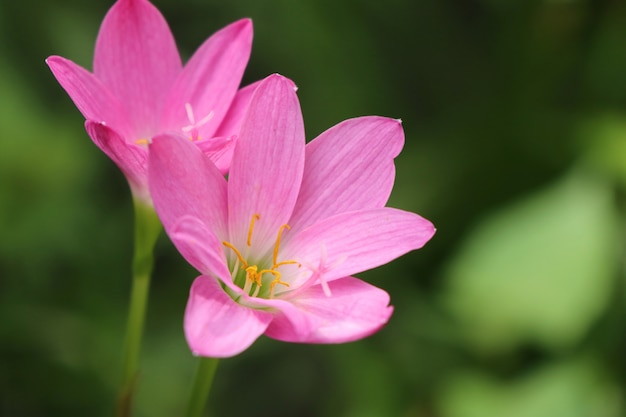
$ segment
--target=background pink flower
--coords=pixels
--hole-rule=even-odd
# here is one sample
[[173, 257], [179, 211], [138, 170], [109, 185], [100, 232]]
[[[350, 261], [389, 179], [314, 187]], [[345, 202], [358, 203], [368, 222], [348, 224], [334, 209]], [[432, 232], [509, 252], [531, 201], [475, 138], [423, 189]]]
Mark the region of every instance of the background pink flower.
[[238, 354], [248, 347], [262, 334], [283, 341], [310, 343], [339, 343], [351, 341], [370, 335], [386, 323], [392, 312], [386, 292], [351, 276], [386, 263], [407, 252], [422, 247], [432, 236], [435, 230], [430, 222], [415, 214], [385, 207], [392, 188], [395, 174], [393, 161], [403, 146], [404, 137], [400, 121], [381, 117], [363, 117], [345, 121], [323, 133], [306, 146], [301, 110], [292, 82], [274, 74], [263, 81], [253, 95], [234, 153], [228, 180], [224, 178], [212, 162], [187, 140], [175, 135], [160, 135], [150, 144], [149, 169], [150, 189], [156, 209], [168, 234], [183, 256], [203, 274], [193, 283], [185, 315], [185, 334], [193, 353], [204, 356], [225, 357]]
[[242, 115], [253, 89], [249, 87], [238, 91], [242, 76], [250, 55], [252, 39], [252, 22], [248, 19], [242, 19], [222, 29], [206, 40], [183, 68], [175, 42], [167, 23], [158, 10], [148, 0], [118, 0], [109, 11], [102, 23], [95, 46], [93, 74], [63, 57], [51, 56], [47, 60], [50, 69], [86, 119], [86, 130], [96, 145], [112, 159], [125, 174], [135, 195], [149, 201], [146, 166], [147, 160], [147, 140], [159, 133], [180, 133], [196, 142], [216, 164], [223, 173], [227, 171], [234, 144], [233, 136], [237, 133]]

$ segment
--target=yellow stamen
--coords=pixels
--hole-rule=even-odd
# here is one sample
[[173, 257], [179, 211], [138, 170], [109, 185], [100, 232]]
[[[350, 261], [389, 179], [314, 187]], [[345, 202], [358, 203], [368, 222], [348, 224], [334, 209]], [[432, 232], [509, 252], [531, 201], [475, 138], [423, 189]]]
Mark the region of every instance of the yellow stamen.
[[289, 260], [287, 261], [283, 261], [276, 263], [272, 266], [272, 269], [276, 269], [276, 268], [284, 265], [293, 264], [297, 264], [299, 268], [302, 265], [298, 262], [293, 260]]
[[285, 228], [289, 230], [290, 228], [291, 227], [287, 224], [283, 224], [279, 229], [273, 253], [273, 264], [277, 266], [277, 258], [280, 244], [281, 238], [282, 233]]
[[260, 219], [260, 215], [258, 214], [254, 214], [252, 217], [250, 226], [249, 231], [247, 237], [247, 244], [250, 248], [251, 244], [251, 241], [255, 220], [259, 220]]
[[274, 294], [274, 287], [278, 284], [285, 285], [283, 286], [289, 287], [289, 284], [280, 280], [281, 276], [280, 272], [273, 270], [269, 271], [270, 272], [275, 276], [275, 278], [270, 284], [270, 298], [273, 298]]
[[149, 143], [150, 143], [148, 139], [139, 139], [135, 141], [135, 144], [140, 145], [149, 145]]
[[242, 264], [241, 269], [245, 270], [249, 267], [247, 263], [239, 251], [230, 243], [226, 241], [223, 241], [222, 244], [227, 247], [231, 249], [235, 254], [239, 260]]
[[246, 278], [260, 286], [262, 285], [261, 277], [264, 271], [262, 270], [259, 274], [258, 269], [259, 268], [255, 265], [251, 265], [253, 266], [250, 266], [245, 269], [246, 273]]
[[[277, 258], [279, 252], [282, 234], [285, 229], [290, 229], [289, 224], [284, 224], [279, 228], [273, 252], [272, 265], [270, 269], [263, 269], [259, 271], [258, 265], [249, 265], [237, 248], [226, 240], [222, 242], [223, 246], [230, 248], [235, 254], [238, 259], [232, 273], [234, 279], [238, 263], [241, 264], [241, 269], [246, 271], [246, 279], [242, 290], [254, 297], [258, 295], [263, 284], [263, 274], [270, 274], [275, 277], [270, 283], [269, 297], [273, 299], [275, 286], [280, 284], [289, 287], [288, 283], [281, 280], [281, 273], [276, 269], [285, 265], [297, 265], [301, 267], [300, 263], [294, 260], [290, 260], [278, 262]], [[255, 224], [260, 218], [260, 214], [254, 214], [251, 220], [246, 242], [248, 247], [250, 247], [253, 232]], [[252, 294], [250, 292], [254, 284], [257, 284]]]
[[275, 276], [280, 276], [280, 274], [279, 272], [272, 269], [264, 269], [266, 270], [262, 270], [259, 275], [261, 275], [265, 273], [269, 273]]

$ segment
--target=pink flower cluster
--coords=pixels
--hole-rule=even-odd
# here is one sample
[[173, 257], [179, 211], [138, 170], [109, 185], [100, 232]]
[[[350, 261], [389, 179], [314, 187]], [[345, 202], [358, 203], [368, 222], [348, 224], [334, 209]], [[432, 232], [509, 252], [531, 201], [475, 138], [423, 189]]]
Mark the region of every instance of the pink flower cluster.
[[123, 170], [136, 196], [152, 202], [169, 237], [185, 259], [201, 273], [192, 286], [183, 324], [190, 349], [200, 356], [229, 357], [244, 351], [262, 334], [281, 341], [308, 343], [341, 343], [356, 340], [378, 331], [389, 319], [393, 310], [384, 291], [352, 276], [390, 261], [425, 244], [435, 234], [433, 224], [418, 215], [386, 206], [395, 178], [394, 159], [403, 147], [404, 135], [400, 120], [374, 116], [351, 119], [336, 125], [306, 144], [301, 110], [293, 82], [277, 74], [243, 89], [238, 89], [250, 53], [251, 21], [239, 20], [210, 37], [183, 69], [165, 20], [147, 0], [118, 0], [104, 20], [97, 42], [93, 74], [60, 56], [47, 59], [53, 72], [87, 120], [86, 125], [90, 137]]

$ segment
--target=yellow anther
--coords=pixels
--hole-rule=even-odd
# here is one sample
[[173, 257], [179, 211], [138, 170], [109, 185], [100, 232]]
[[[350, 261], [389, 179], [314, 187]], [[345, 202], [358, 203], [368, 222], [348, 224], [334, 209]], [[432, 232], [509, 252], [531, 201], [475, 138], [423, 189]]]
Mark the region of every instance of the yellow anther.
[[269, 273], [275, 276], [276, 277], [280, 278], [281, 273], [273, 269], [264, 269], [266, 270], [262, 270], [260, 274], [262, 275], [264, 273]]
[[273, 253], [273, 264], [277, 266], [277, 258], [280, 245], [281, 237], [282, 233], [285, 228], [290, 230], [290, 226], [287, 224], [283, 224], [279, 229]]
[[262, 286], [261, 277], [264, 271], [258, 272], [258, 267], [255, 265], [251, 265], [253, 266], [250, 266], [245, 269], [246, 273], [246, 278], [251, 281], [255, 283], [259, 286]]
[[290, 260], [286, 261], [282, 261], [277, 263], [272, 266], [272, 269], [275, 269], [281, 266], [291, 264], [297, 264], [299, 268], [300, 267], [303, 266], [298, 262], [293, 260]]
[[222, 244], [227, 247], [231, 249], [235, 254], [241, 263], [241, 269], [245, 270], [249, 267], [247, 263], [239, 251], [230, 243], [226, 241], [223, 241]]
[[248, 233], [247, 238], [247, 246], [251, 247], [251, 241], [255, 220], [259, 220], [260, 219], [260, 215], [258, 214], [254, 214], [252, 217], [251, 222]]
[[135, 144], [140, 145], [149, 145], [150, 141], [147, 139], [139, 139], [135, 141]]
[[273, 298], [274, 294], [274, 289], [277, 284], [280, 284], [289, 287], [289, 284], [280, 280], [281, 276], [280, 272], [273, 270], [270, 271], [275, 277], [275, 278], [270, 284], [270, 298]]

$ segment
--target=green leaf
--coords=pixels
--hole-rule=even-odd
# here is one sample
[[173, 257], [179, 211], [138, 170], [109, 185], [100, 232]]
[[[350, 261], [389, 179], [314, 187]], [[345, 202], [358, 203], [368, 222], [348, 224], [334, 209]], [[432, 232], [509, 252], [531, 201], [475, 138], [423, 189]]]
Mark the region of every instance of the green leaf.
[[443, 417], [489, 417], [493, 416], [520, 417], [616, 417], [623, 416], [624, 407], [620, 388], [609, 380], [594, 360], [584, 359], [576, 359], [543, 367], [516, 380], [500, 380], [479, 372], [465, 372], [452, 377], [442, 390], [438, 399], [438, 407]]
[[619, 223], [610, 186], [581, 172], [575, 172], [547, 189], [539, 192], [489, 217], [473, 231], [451, 263], [447, 273], [447, 287], [444, 296], [444, 303], [461, 324], [466, 337], [479, 350], [489, 352], [506, 350], [525, 342], [532, 342], [550, 349], [559, 349], [577, 343], [606, 307], [613, 287], [618, 258], [618, 237]]
[[585, 158], [585, 162], [594, 169], [609, 175], [617, 181], [622, 187], [626, 186], [626, 123], [624, 115], [619, 113], [604, 112], [582, 121], [578, 130], [579, 139]]

